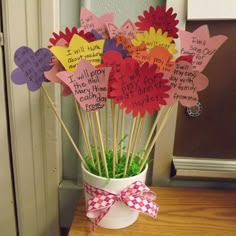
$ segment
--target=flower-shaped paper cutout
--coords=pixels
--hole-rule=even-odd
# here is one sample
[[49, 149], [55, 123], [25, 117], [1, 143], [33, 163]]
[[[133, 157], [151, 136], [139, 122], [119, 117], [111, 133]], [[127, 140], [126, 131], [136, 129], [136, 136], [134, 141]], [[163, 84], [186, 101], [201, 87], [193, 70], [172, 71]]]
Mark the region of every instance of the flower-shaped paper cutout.
[[187, 107], [191, 107], [196, 105], [198, 101], [198, 94], [197, 92], [204, 90], [208, 85], [208, 78], [204, 75], [198, 71], [194, 71], [193, 68], [192, 64], [186, 61], [180, 61], [175, 64], [175, 65], [171, 73], [167, 74], [165, 74], [164, 78], [169, 78], [169, 80], [171, 87], [171, 91], [170, 89], [168, 93], [170, 97], [166, 99], [168, 105], [171, 105], [177, 102], [180, 102], [183, 106]]
[[145, 52], [147, 50], [146, 46], [144, 42], [137, 46], [134, 46], [131, 41], [131, 40], [126, 37], [122, 35], [117, 35], [116, 38], [117, 40], [117, 44], [120, 45], [121, 43], [128, 52], [129, 56], [132, 56], [135, 52], [135, 54], [139, 54], [139, 52]]
[[179, 21], [175, 19], [177, 15], [175, 12], [173, 15], [173, 8], [169, 8], [166, 12], [166, 6], [164, 5], [163, 7], [157, 6], [155, 10], [155, 8], [151, 6], [148, 11], [144, 11], [143, 16], [138, 16], [139, 22], [134, 23], [138, 28], [138, 30], [143, 31], [147, 31], [151, 28], [149, 27], [154, 27], [155, 30], [161, 29], [163, 33], [164, 32], [168, 32], [168, 37], [178, 38], [178, 28], [176, 27]]
[[73, 93], [76, 99], [82, 108], [87, 112], [97, 111], [103, 107], [106, 103], [107, 97], [107, 89], [108, 79], [111, 68], [107, 67], [99, 68], [95, 68], [92, 64], [87, 61], [82, 59], [78, 65], [77, 65], [75, 73], [64, 71], [58, 73], [57, 76], [65, 83], [69, 86]]
[[72, 72], [76, 70], [76, 67], [78, 63], [79, 63], [81, 59], [85, 59], [91, 63], [91, 64], [96, 65], [100, 64], [103, 52], [104, 40], [99, 40], [91, 42], [87, 42], [86, 40], [81, 37], [77, 35], [74, 35], [70, 42], [68, 48], [58, 46], [54, 46], [50, 49], [52, 52], [58, 59], [62, 64], [66, 70]]
[[180, 31], [181, 50], [181, 54], [186, 54], [193, 55], [193, 69], [202, 72], [206, 66], [219, 47], [226, 41], [227, 37], [223, 35], [221, 35], [210, 37], [209, 32], [208, 26], [207, 25], [203, 25], [195, 30], [194, 32]]
[[112, 68], [110, 74], [108, 82], [108, 98], [113, 98], [111, 94], [112, 88], [112, 84], [113, 84], [115, 80], [115, 76], [117, 79], [119, 75], [122, 76], [120, 73], [120, 67], [123, 60], [124, 60], [122, 56], [123, 55], [116, 51], [110, 51], [106, 53], [105, 53], [102, 60], [104, 66], [110, 67]]
[[123, 45], [124, 44], [117, 44], [117, 40], [116, 38], [112, 38], [112, 39], [105, 40], [105, 42], [103, 52], [104, 54], [110, 51], [116, 51], [122, 54], [122, 58], [123, 56], [124, 58], [128, 56], [128, 50], [125, 49]]
[[48, 71], [44, 72], [44, 76], [50, 81], [55, 83], [59, 83], [61, 84], [63, 88], [62, 93], [63, 96], [67, 96], [71, 94], [72, 92], [68, 86], [57, 77], [57, 73], [61, 71], [64, 71], [64, 68], [60, 62], [59, 62], [56, 58], [52, 68]]
[[167, 91], [171, 88], [167, 85], [168, 81], [163, 79], [163, 73], [156, 73], [156, 65], [151, 65], [151, 66], [147, 63], [140, 65], [133, 59], [125, 59], [121, 65], [121, 70], [120, 72], [122, 75], [121, 79], [116, 79], [113, 84], [113, 90], [111, 94], [114, 98], [114, 103], [120, 103], [122, 109], [126, 109], [126, 114], [132, 112], [133, 117], [136, 117], [139, 113], [141, 117], [144, 117], [145, 113], [148, 112], [152, 115], [156, 110], [160, 110], [160, 105], [165, 105], [166, 101], [165, 100], [168, 96]]
[[80, 30], [78, 34], [80, 36], [88, 42], [92, 42], [97, 40], [93, 33], [91, 32], [84, 32], [84, 30]]
[[11, 75], [11, 77], [12, 81], [16, 84], [24, 84], [26, 83], [29, 90], [31, 91], [35, 91], [39, 89], [44, 81], [45, 81], [44, 72], [50, 69], [51, 68], [50, 63], [52, 55], [49, 49], [45, 48], [41, 48], [39, 49], [35, 52], [30, 48], [29, 48], [25, 46], [19, 48], [15, 51], [14, 58], [15, 64], [19, 67], [13, 71]]
[[166, 32], [162, 33], [162, 31], [163, 30], [159, 29], [157, 31], [152, 27], [148, 30], [150, 31], [146, 31], [143, 33], [137, 33], [135, 39], [132, 40], [133, 45], [136, 46], [140, 45], [143, 41], [146, 44], [147, 48], [147, 49], [151, 49], [157, 46], [161, 46], [167, 48], [169, 52], [173, 55], [177, 53], [176, 46], [174, 42], [172, 37], [168, 37], [168, 33]]
[[94, 29], [95, 30], [105, 39], [106, 39], [109, 37], [106, 25], [106, 22], [113, 22], [114, 20], [114, 14], [113, 12], [107, 13], [99, 17], [95, 16], [92, 12], [83, 7], [81, 7], [80, 18], [81, 25], [85, 32], [90, 32]]
[[181, 61], [185, 61], [190, 63], [191, 65], [193, 62], [193, 56], [191, 55], [182, 55], [178, 57], [175, 61], [176, 63]]
[[170, 72], [172, 68], [174, 65], [174, 61], [171, 61], [173, 57], [166, 48], [158, 46], [151, 49], [150, 52], [145, 51], [143, 52], [134, 53], [132, 56], [132, 58], [136, 59], [138, 61], [142, 64], [146, 62], [147, 62], [150, 64], [156, 64], [159, 72]]
[[54, 32], [53, 33], [53, 38], [52, 36], [49, 40], [52, 45], [58, 45], [58, 41], [62, 39], [66, 42], [69, 43], [72, 38], [75, 34], [78, 34], [78, 31], [76, 27], [74, 27], [70, 30], [67, 26], [65, 29], [65, 32], [60, 31], [59, 34], [58, 34]]
[[[55, 45], [59, 46], [63, 44], [64, 46], [68, 46], [69, 43], [74, 35], [78, 35], [84, 39], [89, 42], [95, 41], [96, 39], [96, 37], [92, 34], [94, 33], [88, 32], [84, 32], [84, 30], [76, 29], [78, 28], [74, 27], [70, 30], [67, 26], [65, 29], [65, 33], [61, 31], [60, 31], [58, 35], [57, 33], [53, 32], [53, 37], [49, 39], [52, 45], [57, 46]], [[49, 48], [51, 47], [50, 45]]]
[[130, 39], [133, 39], [136, 33], [136, 29], [134, 24], [133, 23], [130, 19], [127, 19], [122, 25], [120, 28], [115, 25], [115, 24], [111, 22], [107, 23], [106, 24], [109, 34], [110, 38], [115, 38], [117, 34], [118, 35], [123, 35]]
[[[45, 78], [50, 81], [52, 82], [59, 83], [61, 84], [63, 88], [62, 93], [63, 96], [69, 96], [72, 92], [69, 87], [58, 78], [56, 74], [61, 71], [65, 70], [63, 66], [58, 59], [54, 56], [52, 56], [52, 60], [51, 62], [52, 68], [44, 73]], [[65, 40], [65, 39], [62, 39], [62, 38], [55, 42], [56, 47], [57, 46], [67, 47], [65, 46], [68, 44]]]

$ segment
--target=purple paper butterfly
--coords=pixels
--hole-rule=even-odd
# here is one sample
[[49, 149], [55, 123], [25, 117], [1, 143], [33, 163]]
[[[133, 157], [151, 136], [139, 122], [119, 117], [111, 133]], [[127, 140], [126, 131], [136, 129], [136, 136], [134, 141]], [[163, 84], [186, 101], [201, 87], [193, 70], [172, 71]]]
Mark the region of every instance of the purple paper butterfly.
[[26, 83], [29, 90], [31, 91], [35, 91], [39, 89], [44, 81], [46, 81], [45, 77], [44, 76], [44, 72], [49, 70], [51, 67], [50, 63], [52, 55], [49, 49], [45, 48], [41, 48], [39, 49], [34, 53], [32, 49], [28, 47], [24, 46], [22, 46], [15, 51], [14, 58], [15, 64], [19, 67], [13, 71], [11, 75], [11, 77], [12, 81], [16, 84], [24, 84]]

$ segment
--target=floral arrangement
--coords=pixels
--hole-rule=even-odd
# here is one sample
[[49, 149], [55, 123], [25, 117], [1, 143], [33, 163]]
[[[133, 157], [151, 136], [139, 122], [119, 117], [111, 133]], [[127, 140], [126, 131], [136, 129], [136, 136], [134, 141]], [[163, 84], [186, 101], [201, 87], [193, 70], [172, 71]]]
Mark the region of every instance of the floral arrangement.
[[[16, 50], [14, 60], [17, 67], [12, 73], [11, 78], [15, 84], [27, 84], [29, 91], [33, 92], [41, 89], [45, 94], [83, 164], [86, 169], [95, 174], [109, 178], [121, 178], [136, 175], [142, 171], [149, 160], [149, 156], [173, 108], [173, 104], [178, 103], [188, 108], [196, 105], [198, 101], [198, 93], [208, 86], [208, 79], [202, 72], [219, 47], [224, 43], [227, 37], [221, 35], [210, 37], [207, 25], [203, 25], [193, 32], [182, 31], [177, 29], [178, 19], [172, 8], [168, 9], [164, 6], [157, 6], [144, 11], [135, 23], [127, 19], [120, 28], [114, 24], [115, 16], [113, 12], [98, 17], [85, 8], [81, 8], [81, 28], [66, 28], [64, 32], [54, 33], [49, 40], [50, 44], [47, 48], [41, 48], [34, 52], [29, 47], [23, 46]], [[86, 145], [87, 156], [82, 155], [72, 138], [49, 96], [43, 84], [49, 82], [60, 83], [63, 96], [74, 96], [76, 109]], [[151, 115], [155, 114], [158, 113], [142, 150], [138, 150], [139, 142], [142, 137], [143, 127], [147, 113]], [[130, 130], [125, 134], [125, 117], [129, 114], [132, 119]], [[108, 141], [110, 135], [114, 143], [109, 148]], [[84, 127], [85, 120], [89, 125], [89, 131]], [[180, 49], [177, 48], [176, 40], [180, 40]], [[107, 126], [112, 122], [112, 130]], [[124, 145], [124, 140], [127, 140], [127, 146]], [[107, 116], [110, 111], [111, 119]], [[163, 115], [161, 120], [159, 114]], [[156, 130], [158, 124], [160, 129]]]

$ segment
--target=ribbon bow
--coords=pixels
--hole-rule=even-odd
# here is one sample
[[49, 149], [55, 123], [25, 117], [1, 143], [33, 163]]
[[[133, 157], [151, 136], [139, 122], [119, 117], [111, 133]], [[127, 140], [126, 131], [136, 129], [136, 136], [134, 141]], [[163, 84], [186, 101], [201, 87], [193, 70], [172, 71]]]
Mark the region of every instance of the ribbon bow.
[[118, 194], [112, 193], [105, 190], [94, 187], [85, 182], [84, 183], [84, 188], [86, 192], [91, 196], [87, 203], [87, 217], [94, 219], [93, 229], [94, 231], [98, 224], [107, 213], [116, 201], [121, 201], [125, 203], [129, 207], [143, 213], [147, 214], [152, 217], [156, 218], [159, 208], [154, 201], [156, 197], [155, 193], [150, 190], [144, 183], [140, 181], [136, 181], [130, 185]]

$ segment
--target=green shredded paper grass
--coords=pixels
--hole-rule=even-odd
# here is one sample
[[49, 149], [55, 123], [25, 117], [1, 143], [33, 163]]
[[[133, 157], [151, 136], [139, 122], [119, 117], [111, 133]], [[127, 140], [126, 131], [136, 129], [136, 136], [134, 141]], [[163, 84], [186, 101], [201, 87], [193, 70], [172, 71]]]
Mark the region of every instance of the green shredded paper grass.
[[[123, 151], [121, 151], [121, 148], [118, 149], [117, 154], [117, 163], [115, 166], [115, 174], [113, 177], [113, 161], [114, 155], [113, 150], [105, 150], [105, 157], [106, 159], [109, 178], [118, 178], [129, 177], [134, 176], [140, 173], [141, 162], [141, 158], [144, 151], [141, 151], [136, 154], [135, 153], [131, 159], [132, 154], [130, 154], [129, 159], [130, 161], [132, 158], [132, 162], [128, 164], [126, 175], [124, 177], [124, 173], [127, 156], [125, 150], [124, 152], [125, 147], [123, 147]], [[89, 155], [85, 157], [85, 161], [89, 169], [89, 170], [92, 174], [104, 177], [107, 177], [103, 161], [102, 160], [102, 155], [100, 150], [98, 150], [98, 157], [100, 165], [101, 171], [101, 175], [99, 174], [96, 153], [96, 151], [94, 147], [92, 147], [92, 151], [93, 159], [95, 164], [93, 165], [92, 159]], [[120, 146], [120, 144], [124, 139], [122, 139], [120, 143], [118, 145], [119, 148]]]

